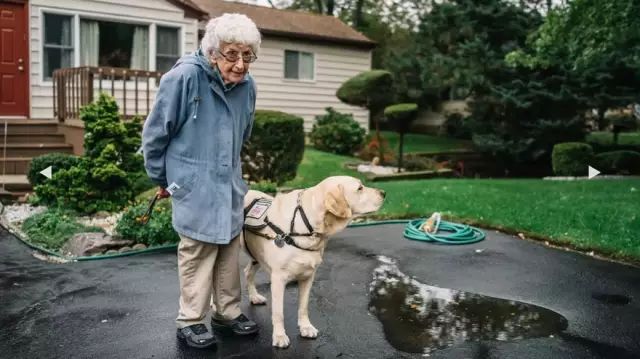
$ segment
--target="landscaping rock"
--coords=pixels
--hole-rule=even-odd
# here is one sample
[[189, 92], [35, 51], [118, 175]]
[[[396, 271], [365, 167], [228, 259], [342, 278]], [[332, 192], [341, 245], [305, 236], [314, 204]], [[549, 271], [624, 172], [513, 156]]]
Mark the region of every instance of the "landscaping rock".
[[111, 214], [109, 212], [103, 211], [98, 211], [92, 216], [95, 218], [106, 218], [110, 216]]
[[126, 240], [116, 240], [109, 235], [102, 233], [78, 233], [66, 242], [62, 248], [62, 252], [66, 255], [73, 256], [89, 256], [95, 254], [101, 253], [107, 250], [118, 248], [130, 245], [134, 242]]
[[119, 253], [123, 253], [128, 252], [134, 250], [129, 246], [125, 246], [121, 248], [118, 251]]
[[102, 211], [90, 216], [77, 217], [78, 222], [84, 225], [89, 226], [96, 226], [102, 228], [108, 235], [113, 235], [114, 229], [122, 213], [111, 214], [107, 212]]
[[47, 207], [41, 206], [32, 206], [29, 204], [12, 204], [14, 205], [5, 206], [3, 214], [7, 221], [11, 223], [21, 223], [27, 218], [31, 216], [45, 211]]
[[107, 255], [118, 254], [118, 251], [113, 249], [107, 251], [103, 254]]
[[145, 244], [139, 243], [137, 244], [136, 244], [132, 247], [134, 251], [135, 250], [142, 250], [147, 248], [147, 246]]

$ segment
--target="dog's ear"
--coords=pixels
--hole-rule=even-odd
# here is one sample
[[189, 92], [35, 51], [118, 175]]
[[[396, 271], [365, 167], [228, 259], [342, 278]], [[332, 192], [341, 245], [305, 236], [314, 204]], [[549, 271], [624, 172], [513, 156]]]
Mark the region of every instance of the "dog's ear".
[[342, 185], [338, 185], [327, 192], [325, 196], [324, 201], [325, 210], [330, 213], [339, 218], [349, 218], [352, 216], [352, 212], [344, 194], [344, 189]]

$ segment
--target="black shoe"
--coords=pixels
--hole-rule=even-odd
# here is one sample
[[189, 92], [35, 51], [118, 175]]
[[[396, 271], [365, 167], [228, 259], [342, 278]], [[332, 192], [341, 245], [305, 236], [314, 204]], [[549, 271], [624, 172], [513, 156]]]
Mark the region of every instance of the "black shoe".
[[210, 332], [204, 324], [194, 324], [177, 330], [177, 337], [185, 342], [189, 346], [202, 349], [211, 347], [217, 345], [217, 340], [215, 336]]
[[248, 335], [253, 334], [258, 332], [258, 325], [254, 322], [248, 319], [244, 314], [240, 314], [237, 318], [230, 320], [221, 319], [214, 316], [212, 317], [211, 324], [213, 330], [217, 330], [226, 333], [232, 333], [238, 335]]

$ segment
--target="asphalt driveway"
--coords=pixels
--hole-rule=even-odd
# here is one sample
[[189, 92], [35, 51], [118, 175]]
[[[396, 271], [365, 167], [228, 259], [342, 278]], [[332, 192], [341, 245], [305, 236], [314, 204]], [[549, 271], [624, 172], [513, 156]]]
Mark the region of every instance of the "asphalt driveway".
[[[442, 246], [406, 240], [402, 236], [403, 225], [384, 225], [349, 229], [332, 239], [314, 284], [310, 305], [310, 318], [321, 333], [316, 341], [299, 338], [296, 326], [297, 292], [295, 284], [290, 285], [285, 296], [286, 327], [292, 342], [289, 349], [281, 350], [271, 348], [270, 306], [249, 307], [244, 297], [244, 312], [261, 326], [261, 334], [250, 338], [223, 337], [216, 351], [201, 351], [184, 347], [175, 338], [174, 319], [177, 313], [178, 287], [175, 253], [159, 253], [88, 262], [53, 264], [34, 259], [29, 249], [3, 229], [0, 233], [0, 356], [8, 358], [389, 358], [625, 358], [640, 358], [640, 269], [594, 259], [584, 255], [547, 248], [539, 244], [488, 231], [486, 241], [466, 246]], [[434, 319], [445, 341], [432, 350], [415, 350], [435, 342], [423, 327], [428, 316], [420, 316], [421, 296], [437, 296], [437, 303], [454, 301], [455, 305], [441, 306], [452, 321]], [[488, 319], [504, 315], [514, 317], [515, 307], [529, 313], [519, 316], [522, 320], [548, 318], [554, 325], [535, 327], [536, 323], [522, 323], [507, 318], [509, 325], [496, 337], [482, 335], [485, 328], [495, 329], [496, 322]], [[262, 273], [257, 277], [258, 288], [269, 298], [268, 278]], [[485, 306], [481, 294], [501, 306]], [[394, 283], [403, 283], [403, 293], [393, 291]], [[460, 334], [467, 324], [476, 329]], [[484, 320], [479, 326], [470, 322]]]

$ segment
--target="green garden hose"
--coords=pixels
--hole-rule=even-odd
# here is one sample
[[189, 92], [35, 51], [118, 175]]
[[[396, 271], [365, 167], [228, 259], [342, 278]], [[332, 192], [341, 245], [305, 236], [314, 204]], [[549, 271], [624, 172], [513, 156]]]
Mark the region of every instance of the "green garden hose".
[[427, 219], [420, 219], [409, 221], [405, 227], [404, 233], [404, 237], [413, 240], [458, 245], [475, 243], [485, 239], [485, 234], [478, 229], [467, 225], [440, 220], [438, 216], [436, 228], [431, 234], [420, 229]]

